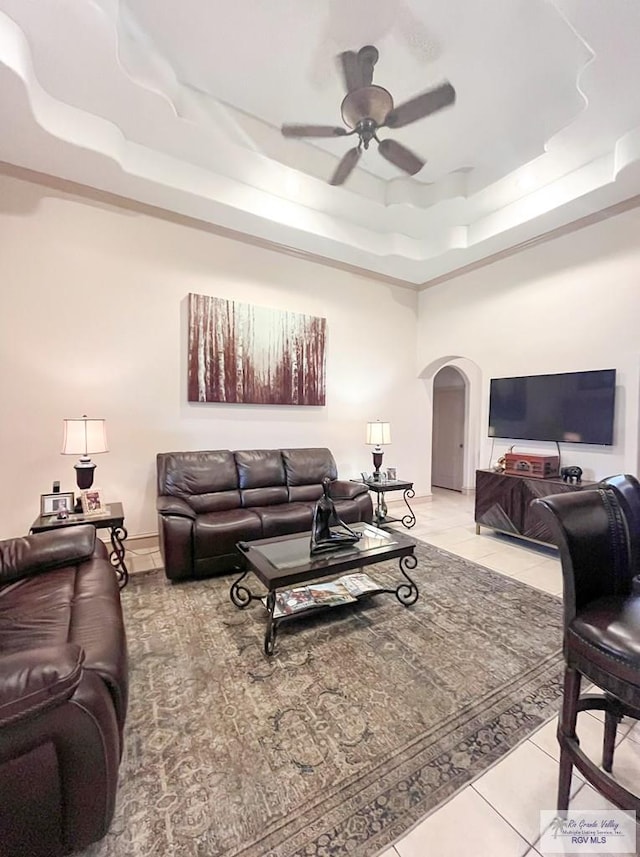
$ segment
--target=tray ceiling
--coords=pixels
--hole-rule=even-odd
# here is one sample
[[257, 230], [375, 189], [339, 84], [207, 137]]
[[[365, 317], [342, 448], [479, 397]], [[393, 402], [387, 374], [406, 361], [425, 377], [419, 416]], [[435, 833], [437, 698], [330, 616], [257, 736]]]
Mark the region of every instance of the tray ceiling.
[[[240, 0], [232, 4], [208, 0], [0, 0], [0, 103], [3, 115], [0, 160], [183, 214], [263, 240], [419, 286], [640, 194], [640, 102], [636, 92], [640, 71], [640, 5], [624, 0], [486, 0], [481, 5], [462, 0], [307, 0]], [[415, 177], [404, 176], [370, 147], [343, 188], [326, 184], [352, 139], [291, 140], [280, 135], [282, 122], [338, 125], [344, 91], [336, 55], [374, 43], [380, 52], [373, 82], [390, 90], [397, 104], [448, 79], [456, 89], [457, 104], [404, 128], [381, 131], [428, 160]]]

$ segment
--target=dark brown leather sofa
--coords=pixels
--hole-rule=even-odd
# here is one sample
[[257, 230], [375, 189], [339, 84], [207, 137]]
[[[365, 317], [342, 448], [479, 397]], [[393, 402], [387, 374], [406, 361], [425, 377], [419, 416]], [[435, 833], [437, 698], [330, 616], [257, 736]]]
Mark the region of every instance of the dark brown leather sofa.
[[0, 542], [0, 857], [57, 857], [85, 847], [105, 835], [113, 815], [127, 701], [127, 650], [118, 585], [105, 548], [92, 526], [78, 526]]
[[371, 522], [373, 513], [371, 500], [366, 486], [361, 483], [338, 480], [336, 462], [327, 448], [296, 448], [278, 450], [208, 451], [159, 453], [157, 457], [158, 494], [157, 504], [160, 545], [167, 577], [173, 581], [224, 573], [244, 567], [244, 559], [234, 546], [239, 542], [311, 530], [314, 504], [323, 493], [322, 480], [331, 479], [331, 492], [338, 514], [345, 523]]

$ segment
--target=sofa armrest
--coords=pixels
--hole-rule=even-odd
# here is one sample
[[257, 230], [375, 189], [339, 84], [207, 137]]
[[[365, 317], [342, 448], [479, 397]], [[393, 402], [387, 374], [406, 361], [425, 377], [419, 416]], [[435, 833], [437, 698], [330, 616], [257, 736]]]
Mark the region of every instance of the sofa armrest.
[[0, 728], [17, 722], [63, 702], [72, 696], [78, 685], [82, 676], [82, 665], [85, 657], [84, 650], [76, 644], [66, 644], [58, 646], [42, 647], [10, 654], [0, 657]]
[[336, 480], [331, 483], [330, 490], [331, 498], [334, 500], [352, 499], [368, 492], [368, 488], [365, 483], [342, 480]]
[[173, 515], [190, 519], [195, 520], [196, 516], [195, 512], [184, 499], [166, 495], [162, 495], [157, 498], [156, 506], [157, 512], [161, 515]]
[[90, 559], [94, 552], [96, 540], [96, 529], [91, 525], [80, 525], [43, 532], [24, 537], [0, 541], [0, 584], [7, 583], [52, 569], [76, 564]]

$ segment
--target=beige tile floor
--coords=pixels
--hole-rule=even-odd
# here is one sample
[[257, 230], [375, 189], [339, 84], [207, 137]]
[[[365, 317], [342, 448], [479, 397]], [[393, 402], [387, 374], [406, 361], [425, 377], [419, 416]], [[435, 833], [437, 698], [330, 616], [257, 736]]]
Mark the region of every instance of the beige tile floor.
[[[546, 855], [535, 848], [539, 838], [539, 810], [555, 808], [558, 751], [555, 735], [556, 719], [542, 727], [489, 770], [434, 811], [379, 857], [517, 857]], [[412, 502], [418, 521], [410, 533], [420, 539], [549, 593], [562, 596], [562, 581], [560, 563], [555, 550], [497, 534], [485, 528], [476, 536], [473, 518], [474, 497], [436, 488], [433, 498]], [[620, 730], [614, 768], [616, 776], [633, 790], [637, 790], [640, 776], [640, 727], [625, 721]], [[584, 750], [593, 758], [599, 759], [602, 740], [602, 719], [594, 714], [582, 713], [577, 730]], [[572, 807], [583, 809], [613, 808], [574, 774]], [[163, 566], [157, 548], [147, 547], [127, 552], [127, 562], [131, 574]], [[388, 502], [390, 515], [400, 513], [404, 503], [400, 501]]]

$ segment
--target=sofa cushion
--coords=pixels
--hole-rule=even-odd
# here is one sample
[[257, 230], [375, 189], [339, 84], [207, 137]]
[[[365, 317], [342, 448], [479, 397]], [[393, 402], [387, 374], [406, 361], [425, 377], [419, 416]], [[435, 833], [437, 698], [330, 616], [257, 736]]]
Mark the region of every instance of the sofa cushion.
[[262, 526], [260, 518], [252, 510], [244, 509], [237, 509], [199, 515], [195, 522], [194, 553], [196, 559], [206, 558], [236, 552], [235, 544], [239, 541], [258, 539], [262, 537]]
[[294, 486], [289, 488], [289, 502], [303, 502], [314, 504], [319, 498], [323, 496], [323, 488], [321, 484], [317, 483], [308, 485]]
[[298, 532], [305, 532], [311, 530], [313, 514], [313, 504], [289, 503], [283, 506], [268, 507], [258, 507], [251, 510], [261, 519], [264, 538], [273, 537]]
[[240, 495], [238, 489], [238, 479], [234, 455], [230, 450], [161, 453], [157, 455], [158, 494], [178, 497], [183, 499], [198, 513], [227, 510], [240, 507]]
[[240, 491], [242, 506], [246, 508], [267, 505], [277, 505], [289, 502], [289, 493], [287, 487], [283, 485], [274, 487], [254, 488]]
[[324, 479], [328, 478], [332, 481], [337, 478], [337, 470], [335, 461], [329, 449], [325, 448], [297, 448], [282, 450], [282, 456], [284, 461], [287, 483], [290, 487], [314, 484], [320, 485]]
[[38, 574], [54, 568], [76, 563], [89, 559], [94, 552], [96, 543], [96, 531], [92, 525], [78, 525], [24, 537], [0, 541], [0, 584], [19, 579], [26, 575]]
[[240, 489], [251, 489], [286, 485], [284, 465], [281, 450], [244, 450], [234, 452], [238, 475], [238, 484]]
[[241, 504], [240, 491], [234, 490], [202, 494], [203, 495], [192, 495], [186, 500], [193, 510], [198, 514], [221, 512], [239, 508]]

